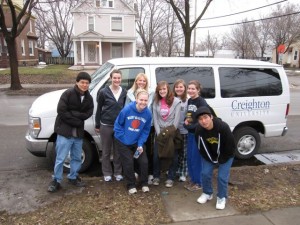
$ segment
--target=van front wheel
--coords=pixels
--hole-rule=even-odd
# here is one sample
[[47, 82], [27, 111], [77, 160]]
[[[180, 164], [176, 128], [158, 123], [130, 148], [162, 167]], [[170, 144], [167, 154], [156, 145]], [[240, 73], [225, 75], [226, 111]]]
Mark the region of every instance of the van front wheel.
[[252, 156], [256, 154], [260, 146], [261, 141], [258, 132], [254, 129], [250, 127], [241, 127], [243, 128], [239, 128], [233, 132], [233, 134], [235, 138], [237, 148], [236, 150], [235, 157], [241, 159], [248, 159], [252, 157]]
[[[91, 165], [92, 165], [94, 157], [93, 158], [94, 153], [92, 143], [88, 140], [85, 138], [84, 137], [83, 142], [82, 150], [81, 161], [82, 161], [81, 168], [78, 173], [82, 173], [88, 170]], [[54, 167], [55, 162], [56, 154], [55, 146], [56, 142], [54, 142], [53, 145], [53, 147], [47, 155]], [[70, 168], [70, 162], [71, 158], [69, 153], [63, 165], [64, 169], [65, 172], [69, 172]]]

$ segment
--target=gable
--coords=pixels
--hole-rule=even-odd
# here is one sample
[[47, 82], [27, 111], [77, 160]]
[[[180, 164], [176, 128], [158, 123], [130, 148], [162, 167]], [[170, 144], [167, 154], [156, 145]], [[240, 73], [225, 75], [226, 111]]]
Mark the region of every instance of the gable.
[[104, 36], [101, 34], [97, 32], [93, 31], [87, 31], [83, 33], [82, 33], [76, 36], [79, 38], [95, 38], [95, 37], [99, 38], [99, 37], [103, 38]]
[[109, 8], [95, 7], [95, 1], [93, 0], [88, 0], [80, 3], [70, 12], [75, 13], [99, 14], [103, 13], [120, 14], [132, 14], [130, 15], [136, 14], [135, 10], [131, 7], [124, 1], [122, 0], [114, 0], [114, 8]]

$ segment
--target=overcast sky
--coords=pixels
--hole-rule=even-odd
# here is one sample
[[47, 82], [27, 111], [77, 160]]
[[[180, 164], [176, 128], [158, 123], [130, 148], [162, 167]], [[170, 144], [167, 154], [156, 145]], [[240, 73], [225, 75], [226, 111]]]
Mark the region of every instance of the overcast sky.
[[[222, 16], [261, 7], [267, 5], [283, 1], [284, 0], [213, 0], [202, 19], [207, 18]], [[273, 5], [271, 6], [265, 7], [257, 10], [232, 16], [207, 20], [202, 20], [198, 23], [197, 27], [201, 27], [221, 25], [236, 23], [240, 22], [244, 19], [253, 20], [258, 19], [269, 14], [277, 5]], [[223, 26], [225, 27], [198, 28], [196, 33], [197, 35], [197, 42], [204, 39], [207, 35], [209, 30], [209, 34], [216, 34], [216, 35], [228, 32], [234, 27], [232, 26]], [[206, 0], [197, 0], [197, 13], [199, 16], [206, 1]], [[300, 5], [300, 0], [288, 0], [278, 4], [283, 6], [289, 3]], [[194, 8], [190, 10], [194, 12]]]

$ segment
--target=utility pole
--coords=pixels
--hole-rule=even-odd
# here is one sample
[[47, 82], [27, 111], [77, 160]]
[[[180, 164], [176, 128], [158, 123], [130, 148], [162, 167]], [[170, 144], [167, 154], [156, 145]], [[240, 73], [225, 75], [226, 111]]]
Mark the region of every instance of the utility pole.
[[[196, 45], [196, 35], [197, 25], [194, 30], [194, 36], [193, 51], [193, 57], [195, 57]], [[193, 0], [195, 1], [194, 6], [195, 7], [194, 12], [194, 21], [196, 20], [197, 16], [197, 0]]]

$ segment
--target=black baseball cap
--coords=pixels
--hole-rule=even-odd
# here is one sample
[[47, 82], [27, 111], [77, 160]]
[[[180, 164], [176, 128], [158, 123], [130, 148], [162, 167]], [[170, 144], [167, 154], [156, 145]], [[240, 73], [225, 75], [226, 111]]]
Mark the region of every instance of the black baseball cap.
[[212, 114], [209, 108], [205, 106], [202, 106], [198, 108], [194, 115], [195, 115], [195, 118], [198, 119], [198, 117], [204, 114], [212, 115], [210, 114]]

